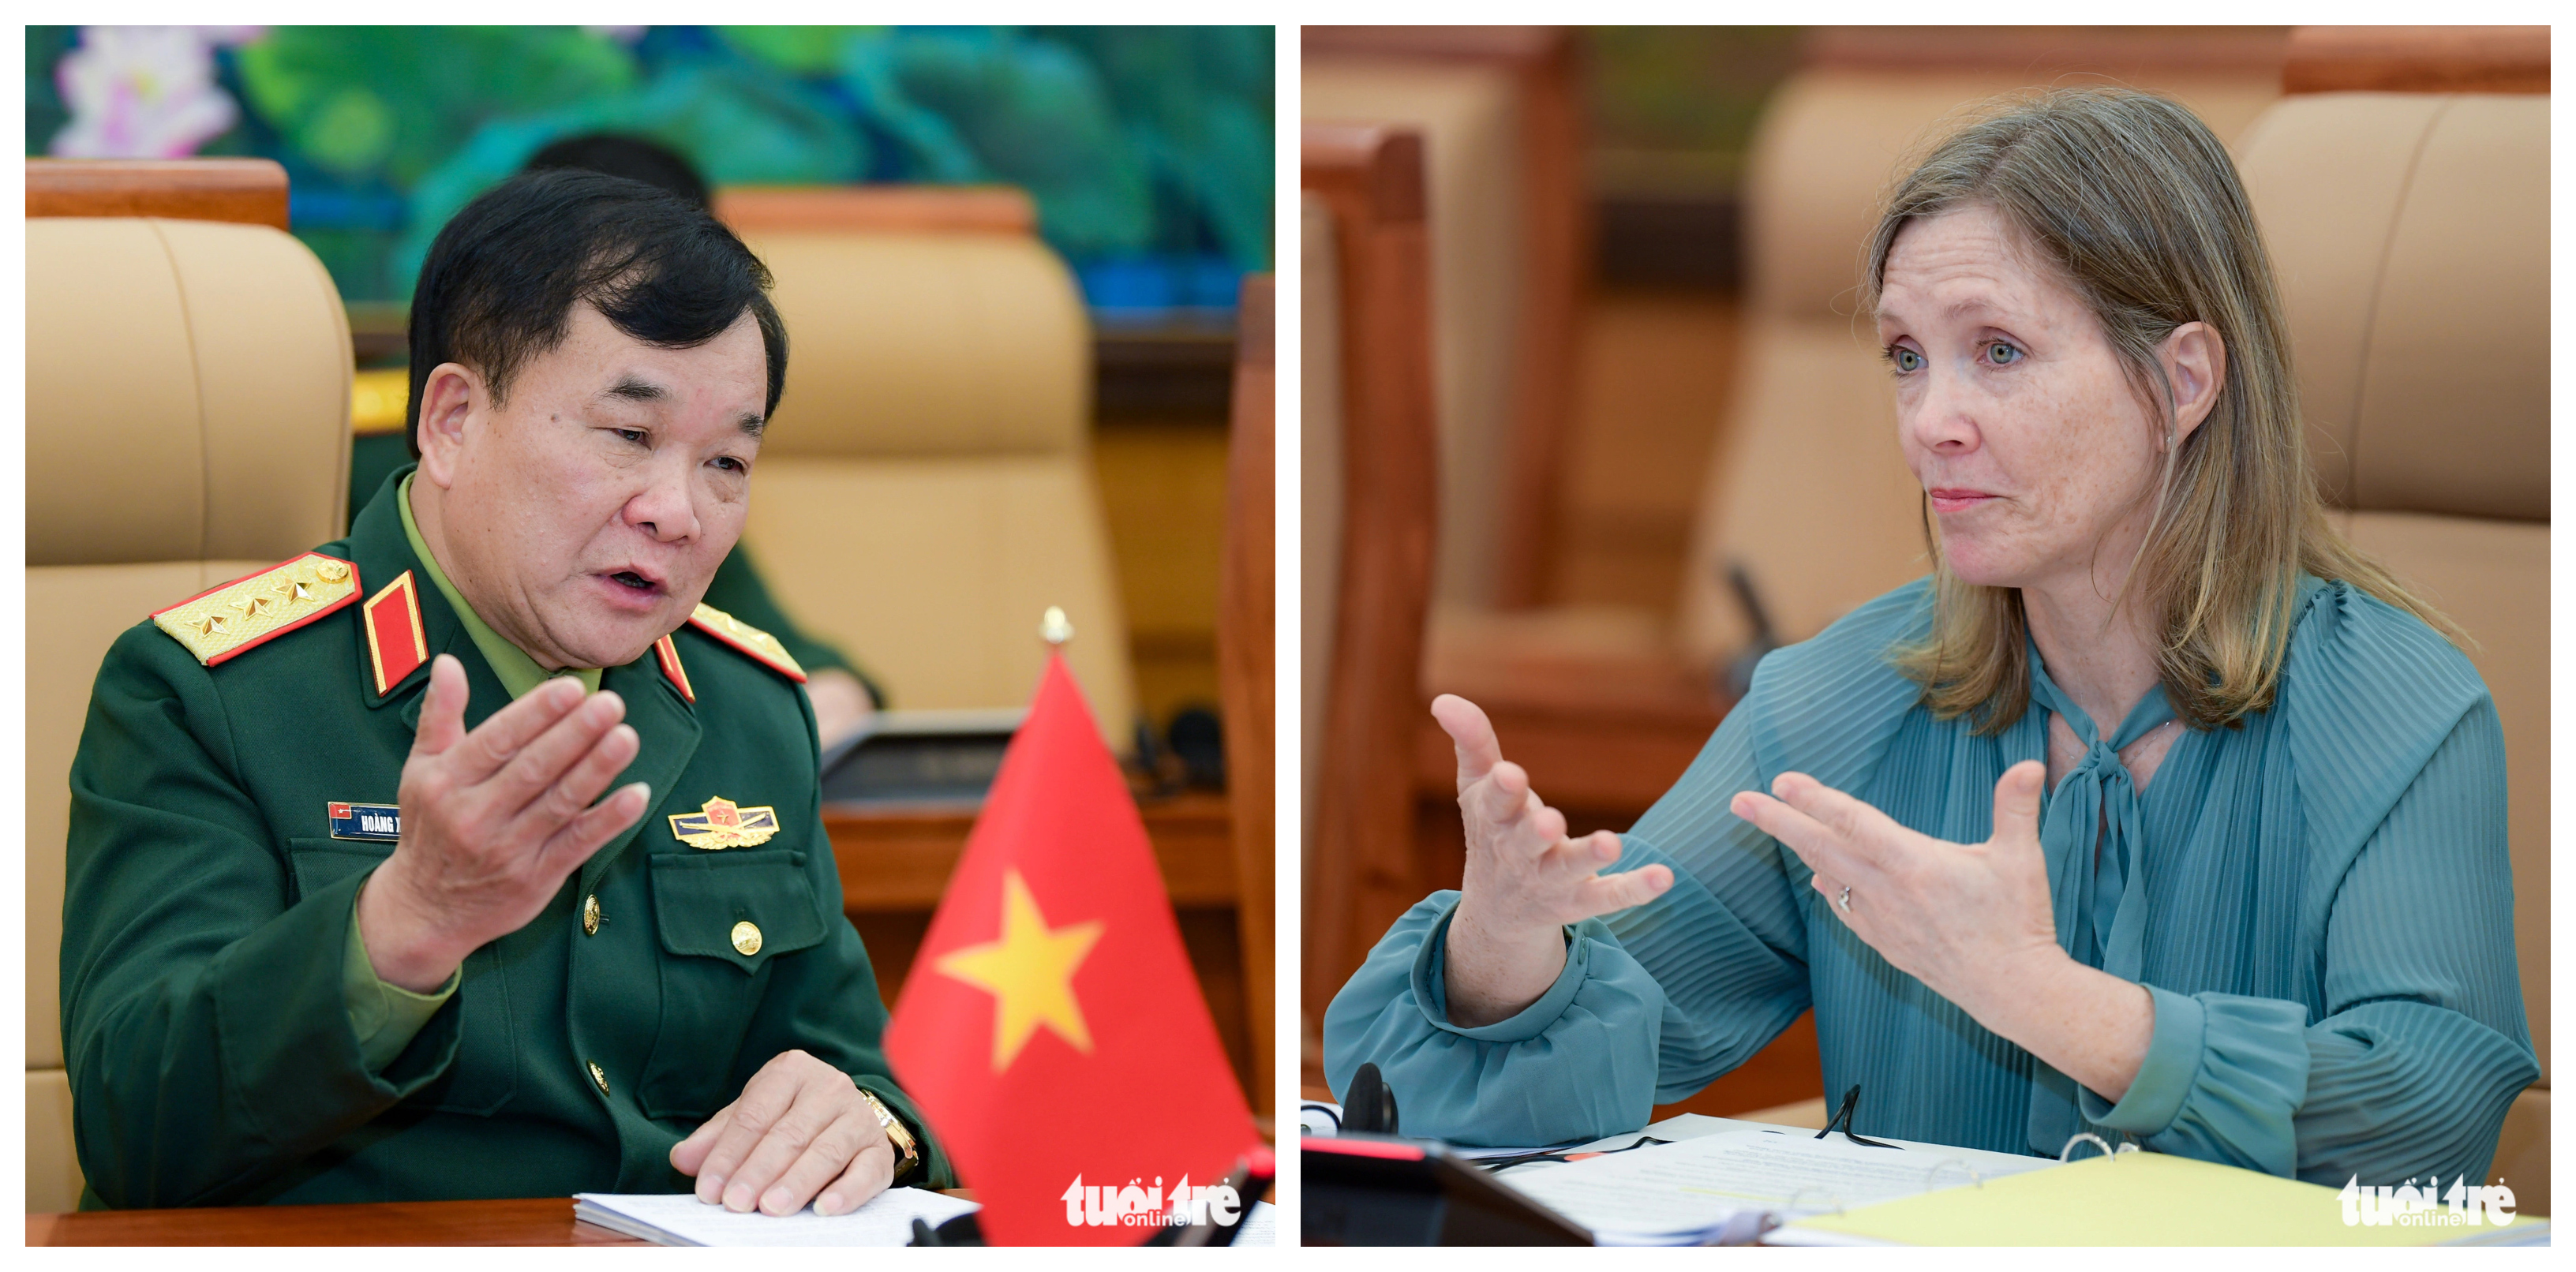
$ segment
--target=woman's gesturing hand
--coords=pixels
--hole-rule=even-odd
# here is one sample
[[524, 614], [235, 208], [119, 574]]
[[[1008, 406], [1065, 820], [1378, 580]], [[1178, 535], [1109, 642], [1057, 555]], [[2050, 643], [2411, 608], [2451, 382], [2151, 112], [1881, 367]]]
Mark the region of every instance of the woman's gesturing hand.
[[1730, 808], [1787, 846], [1814, 871], [1812, 884], [1829, 902], [1828, 908], [1886, 960], [1982, 1019], [2031, 967], [2066, 961], [2057, 940], [2038, 828], [2044, 765], [2028, 760], [2008, 770], [1996, 785], [1992, 837], [1977, 845], [1947, 842], [1906, 828], [1872, 806], [1799, 773], [1783, 773], [1773, 784], [1773, 797], [1750, 791], [1736, 794]]
[[2110, 1100], [2120, 1100], [2139, 1070], [2155, 1029], [2153, 998], [2144, 987], [2077, 962], [2058, 945], [2039, 823], [2045, 767], [2035, 760], [2015, 764], [1997, 782], [1991, 838], [1981, 844], [1955, 844], [1907, 829], [1878, 810], [1803, 774], [1785, 773], [1772, 783], [1775, 798], [1750, 791], [1736, 794], [1730, 808], [1796, 852], [1814, 872], [1812, 884], [1845, 925], [1895, 967], [1917, 978], [1982, 1024]]
[[1649, 901], [1671, 887], [1671, 870], [1662, 864], [1606, 876], [1598, 872], [1617, 859], [1621, 850], [1618, 835], [1605, 831], [1569, 839], [1565, 817], [1538, 799], [1523, 768], [1502, 759], [1492, 724], [1474, 703], [1444, 694], [1432, 703], [1432, 713], [1455, 744], [1466, 851], [1462, 895], [1448, 930], [1446, 978], [1450, 1018], [1470, 1027], [1505, 1019], [1541, 996], [1563, 968], [1562, 926]]

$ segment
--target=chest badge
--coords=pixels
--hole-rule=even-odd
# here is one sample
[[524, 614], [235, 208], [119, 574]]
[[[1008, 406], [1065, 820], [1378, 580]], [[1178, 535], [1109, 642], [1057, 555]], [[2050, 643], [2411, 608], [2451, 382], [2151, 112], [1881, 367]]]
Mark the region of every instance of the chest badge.
[[368, 842], [394, 843], [400, 840], [400, 815], [398, 805], [327, 801], [330, 838], [335, 839]]
[[773, 806], [742, 807], [725, 798], [715, 797], [706, 802], [698, 812], [668, 815], [675, 838], [694, 848], [712, 850], [760, 845], [771, 839], [780, 830]]

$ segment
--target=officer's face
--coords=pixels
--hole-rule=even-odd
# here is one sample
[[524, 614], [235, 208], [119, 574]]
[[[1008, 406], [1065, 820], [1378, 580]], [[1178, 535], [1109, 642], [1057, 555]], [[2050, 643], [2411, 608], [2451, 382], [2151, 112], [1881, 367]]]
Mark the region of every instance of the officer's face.
[[[504, 402], [493, 402], [478, 375], [452, 364], [439, 367], [424, 390], [422, 478], [436, 485], [438, 538], [454, 583], [486, 622], [548, 666], [622, 666], [685, 622], [741, 532], [766, 399], [766, 358], [755, 319], [747, 312], [715, 340], [690, 349], [664, 349], [629, 338], [586, 303], [573, 308], [566, 340], [519, 371]], [[430, 411], [446, 399], [435, 380], [451, 371], [469, 382], [463, 406], [433, 421]]]

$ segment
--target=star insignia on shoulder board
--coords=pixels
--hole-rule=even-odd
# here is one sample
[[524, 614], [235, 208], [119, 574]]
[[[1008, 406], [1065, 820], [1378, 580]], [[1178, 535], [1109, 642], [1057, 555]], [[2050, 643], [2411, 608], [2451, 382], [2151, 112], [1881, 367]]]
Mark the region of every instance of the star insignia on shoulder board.
[[359, 582], [352, 564], [320, 553], [308, 554], [212, 589], [154, 613], [151, 621], [207, 666], [213, 666], [278, 635], [311, 622], [355, 600]]
[[311, 602], [315, 596], [315, 586], [319, 581], [313, 571], [308, 567], [277, 578], [266, 590], [277, 598], [279, 602], [289, 606]]

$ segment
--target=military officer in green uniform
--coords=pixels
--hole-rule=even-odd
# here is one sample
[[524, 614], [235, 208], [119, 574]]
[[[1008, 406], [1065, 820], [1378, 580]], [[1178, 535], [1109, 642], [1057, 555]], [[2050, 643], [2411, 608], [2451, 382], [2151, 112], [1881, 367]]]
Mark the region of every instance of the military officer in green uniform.
[[786, 342], [757, 260], [704, 212], [639, 184], [578, 171], [516, 177], [459, 213], [434, 244], [414, 298], [418, 467], [395, 473], [341, 541], [166, 609], [119, 637], [100, 670], [74, 771], [62, 966], [63, 1027], [88, 1204], [127, 1207], [688, 1191], [738, 1210], [847, 1212], [891, 1183], [947, 1186], [951, 1169], [882, 1060], [883, 1007], [819, 818], [814, 721], [797, 664], [773, 638], [699, 602], [741, 529], [761, 432], [783, 389]]

